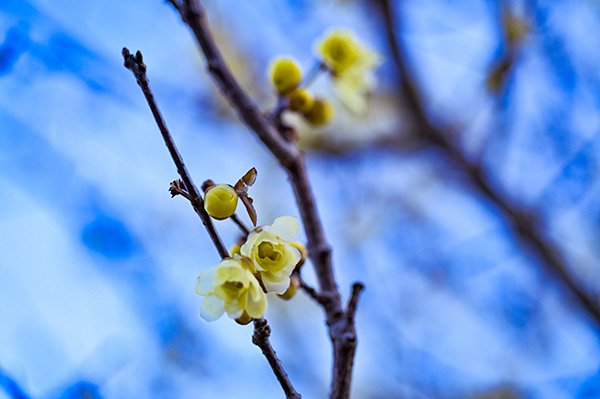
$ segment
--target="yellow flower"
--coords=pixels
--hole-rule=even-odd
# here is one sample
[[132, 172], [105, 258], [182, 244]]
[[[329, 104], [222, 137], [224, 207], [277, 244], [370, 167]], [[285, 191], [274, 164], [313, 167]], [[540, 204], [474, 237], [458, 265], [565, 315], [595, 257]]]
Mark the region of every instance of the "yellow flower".
[[209, 188], [205, 195], [204, 202], [204, 207], [207, 213], [212, 217], [218, 220], [222, 220], [231, 216], [236, 210], [238, 199], [238, 195], [232, 186], [225, 184], [220, 184]]
[[272, 225], [259, 227], [252, 231], [241, 248], [241, 255], [248, 257], [251, 261], [260, 277], [267, 292], [274, 292], [282, 295], [288, 288], [290, 284], [290, 276], [301, 257], [300, 251], [290, 244], [298, 232], [299, 228], [299, 223], [297, 219], [289, 216], [283, 216], [276, 219]]
[[335, 74], [339, 74], [343, 73], [354, 65], [360, 56], [361, 46], [356, 40], [353, 34], [344, 30], [333, 30], [328, 33], [317, 46], [317, 50], [320, 60]]
[[250, 272], [251, 266], [249, 260], [236, 255], [232, 258], [223, 259], [217, 266], [201, 273], [196, 282], [196, 293], [205, 297], [200, 308], [200, 316], [207, 321], [213, 321], [221, 317], [225, 312], [233, 319], [240, 318], [244, 313], [253, 318], [262, 318], [267, 308], [267, 301], [266, 296], [255, 276]]
[[317, 45], [317, 53], [319, 58], [328, 68], [331, 72], [336, 95], [346, 107], [356, 114], [364, 114], [367, 108], [366, 96], [373, 91], [377, 83], [374, 71], [381, 63], [381, 55], [363, 46], [354, 36], [351, 32], [343, 30], [335, 30], [328, 33]]
[[271, 64], [270, 69], [270, 80], [280, 94], [286, 94], [298, 87], [302, 79], [302, 73], [300, 68], [295, 60], [291, 58], [284, 57], [275, 59]]

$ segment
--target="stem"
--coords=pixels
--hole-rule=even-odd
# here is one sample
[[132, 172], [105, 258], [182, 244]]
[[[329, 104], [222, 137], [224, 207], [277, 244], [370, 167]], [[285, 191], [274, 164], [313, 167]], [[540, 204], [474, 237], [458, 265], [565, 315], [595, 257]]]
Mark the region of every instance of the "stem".
[[299, 399], [301, 396], [295, 389], [277, 357], [275, 351], [269, 341], [271, 330], [265, 319], [254, 319], [254, 333], [252, 338], [252, 342], [259, 347], [270, 365], [277, 379], [282, 387], [287, 398]]
[[323, 72], [326, 68], [325, 64], [319, 60], [316, 60], [312, 67], [304, 77], [300, 85], [300, 87], [307, 89], [316, 79], [318, 77], [319, 73]]
[[[176, 147], [152, 93], [146, 74], [146, 66], [143, 62], [143, 55], [138, 51], [134, 57], [126, 47], [122, 52], [126, 68], [132, 71], [138, 83], [144, 94], [171, 155], [179, 173], [186, 187], [188, 196], [178, 190], [178, 194], [185, 196], [191, 203], [195, 211], [200, 217], [221, 257], [226, 258], [230, 256], [213, 226], [212, 221], [204, 209], [203, 202], [194, 184]], [[255, 330], [253, 337], [253, 343], [260, 347], [288, 398], [300, 398], [300, 395], [296, 392], [269, 342], [270, 328], [265, 319], [254, 320]]]
[[143, 62], [143, 55], [138, 51], [134, 57], [127, 48], [123, 48], [122, 52], [125, 67], [133, 73], [145, 97], [156, 122], [166, 145], [178, 172], [184, 183], [187, 191], [192, 198], [191, 204], [203, 223], [221, 258], [229, 257], [228, 252], [215, 229], [211, 219], [204, 209], [204, 205], [203, 200], [194, 184], [181, 156], [168, 129], [156, 102], [148, 81], [146, 73], [146, 66]]

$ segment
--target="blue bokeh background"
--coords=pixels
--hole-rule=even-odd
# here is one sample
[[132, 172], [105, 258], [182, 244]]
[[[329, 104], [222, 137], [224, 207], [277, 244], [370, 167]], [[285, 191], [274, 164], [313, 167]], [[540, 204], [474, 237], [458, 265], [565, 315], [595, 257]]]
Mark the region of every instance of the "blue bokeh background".
[[[253, 165], [260, 173], [252, 192], [261, 224], [283, 214], [298, 215], [286, 177], [260, 143], [237, 121], [209, 79], [191, 36], [172, 8], [163, 1], [0, 0], [0, 398], [279, 398], [281, 391], [259, 350], [251, 344], [251, 326], [242, 327], [225, 318], [209, 325], [198, 317], [199, 298], [194, 293], [195, 276], [219, 260], [193, 210], [180, 198], [171, 199], [166, 189], [176, 174], [145, 103], [130, 73], [122, 67], [121, 47], [143, 50], [155, 94], [196, 183], [206, 179], [233, 183]], [[376, 11], [368, 1], [300, 0], [205, 0], [211, 25], [233, 71], [264, 110], [275, 103], [265, 73], [269, 60], [279, 54], [292, 54], [308, 69], [313, 61], [313, 40], [333, 25], [348, 27], [385, 58], [367, 116], [353, 116], [337, 102], [335, 123], [323, 130], [300, 130], [319, 207], [334, 254], [336, 276], [345, 297], [353, 280], [363, 280], [367, 286], [357, 318], [359, 339], [353, 393], [355, 398], [600, 398], [600, 342], [596, 327], [553, 279], [545, 274], [538, 258], [518, 241], [508, 222], [434, 149], [410, 145], [414, 137], [408, 117], [394, 94], [396, 77]], [[433, 117], [462, 127], [461, 146], [483, 164], [493, 185], [516, 204], [536, 212], [544, 222], [546, 237], [559, 249], [582, 286], [593, 295], [600, 295], [600, 176], [600, 3], [594, 0], [541, 1], [425, 0], [394, 3], [407, 22], [399, 28]], [[272, 341], [294, 383], [307, 399], [325, 397], [329, 385], [330, 350], [321, 310], [302, 293], [289, 302], [271, 299], [267, 316], [273, 327]], [[493, 96], [486, 87], [489, 71], [503, 51], [499, 10], [504, 5], [526, 20], [529, 28], [503, 92]], [[236, 241], [235, 225], [216, 222], [227, 243]], [[313, 89], [335, 102], [327, 79], [320, 78]], [[306, 267], [306, 280], [314, 283], [314, 273]]]

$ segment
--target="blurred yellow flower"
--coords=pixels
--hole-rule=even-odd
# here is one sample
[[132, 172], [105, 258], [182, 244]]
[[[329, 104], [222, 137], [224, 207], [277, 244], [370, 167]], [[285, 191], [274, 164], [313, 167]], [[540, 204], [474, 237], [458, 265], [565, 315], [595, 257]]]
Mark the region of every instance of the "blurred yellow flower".
[[237, 255], [232, 258], [223, 259], [217, 266], [201, 273], [196, 282], [196, 293], [205, 297], [200, 308], [200, 316], [207, 321], [213, 321], [221, 317], [225, 312], [233, 319], [239, 318], [245, 313], [254, 319], [262, 318], [267, 308], [267, 301], [266, 296], [257, 279], [251, 272], [252, 267], [250, 260]]
[[240, 249], [241, 255], [248, 257], [258, 273], [267, 292], [274, 292], [282, 295], [288, 288], [290, 284], [290, 275], [302, 257], [300, 251], [289, 243], [299, 231], [299, 222], [295, 217], [283, 216], [275, 219], [272, 225], [259, 227], [252, 231]]
[[341, 101], [346, 106], [353, 112], [357, 114], [363, 114], [367, 111], [366, 96], [373, 91], [377, 83], [374, 71], [382, 62], [381, 55], [367, 48], [360, 43], [351, 32], [344, 30], [334, 30], [327, 33], [317, 44], [317, 56], [330, 70], [333, 80], [335, 94]]

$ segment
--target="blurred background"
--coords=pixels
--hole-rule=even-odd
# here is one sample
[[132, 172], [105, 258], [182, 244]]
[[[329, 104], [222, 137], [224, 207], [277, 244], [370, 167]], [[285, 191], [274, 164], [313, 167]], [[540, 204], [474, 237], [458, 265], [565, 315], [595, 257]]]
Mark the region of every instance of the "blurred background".
[[[447, 150], [424, 137], [398, 85], [398, 75], [386, 38], [386, 28], [376, 1], [292, 0], [205, 0], [212, 29], [232, 69], [263, 110], [276, 103], [265, 73], [270, 60], [280, 54], [292, 55], [308, 70], [314, 62], [314, 40], [331, 27], [347, 27], [385, 59], [365, 115], [354, 115], [335, 99], [328, 78], [318, 78], [313, 90], [335, 102], [336, 116], [332, 125], [316, 130], [298, 124], [322, 220], [333, 248], [336, 277], [344, 297], [355, 279], [367, 284], [356, 319], [359, 338], [353, 387], [354, 398], [600, 398], [600, 326], [548, 269], [547, 263], [497, 200], [538, 221], [535, 233], [556, 253], [580, 289], [594, 299], [600, 294], [600, 175], [600, 2], [593, 0], [518, 1], [436, 0], [392, 2], [395, 24], [430, 119], [451, 133], [448, 138], [498, 196], [491, 199]], [[226, 317], [209, 324], [199, 318], [195, 276], [220, 260], [198, 219], [183, 198], [170, 199], [167, 186], [177, 175], [144, 100], [130, 73], [122, 67], [121, 47], [142, 50], [157, 99], [197, 185], [207, 178], [231, 184], [254, 165], [259, 177], [251, 191], [262, 225], [283, 214], [299, 215], [285, 174], [253, 134], [241, 125], [210, 81], [189, 31], [169, 4], [160, 0], [100, 1], [38, 0], [0, 0], [0, 398], [280, 398], [281, 390], [258, 348], [251, 344], [252, 326], [241, 327]], [[300, 291], [289, 303], [271, 297], [267, 316], [273, 328], [272, 342], [297, 389], [307, 398], [327, 397], [331, 364], [330, 348], [321, 309]], [[237, 239], [236, 227], [227, 221], [215, 223], [229, 246]], [[312, 267], [306, 266], [305, 279], [314, 284]]]

